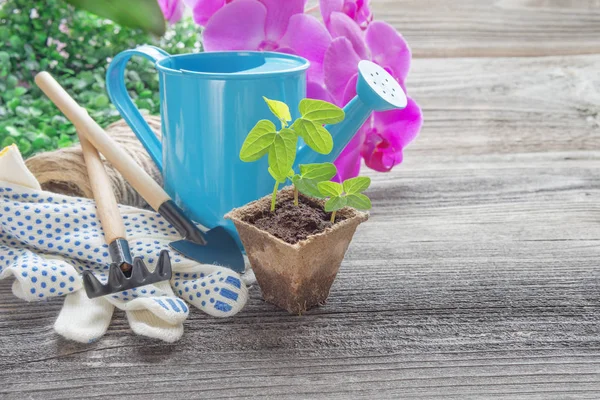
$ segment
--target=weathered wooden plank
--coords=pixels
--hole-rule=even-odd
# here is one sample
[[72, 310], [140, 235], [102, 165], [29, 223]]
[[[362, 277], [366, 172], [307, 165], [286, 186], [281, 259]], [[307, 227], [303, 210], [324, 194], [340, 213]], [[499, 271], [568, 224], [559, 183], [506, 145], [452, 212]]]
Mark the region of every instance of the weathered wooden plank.
[[[53, 399], [76, 398], [244, 398], [449, 398], [464, 399], [487, 398], [600, 398], [600, 242], [600, 149], [596, 117], [599, 56], [585, 56], [568, 58], [416, 60], [409, 86], [425, 110], [426, 124], [420, 139], [406, 151], [404, 165], [388, 174], [367, 173], [374, 179], [370, 193], [374, 203], [371, 221], [359, 228], [326, 306], [301, 317], [291, 316], [261, 301], [256, 287], [245, 311], [231, 320], [214, 320], [194, 311], [186, 323], [186, 332], [180, 343], [164, 344], [133, 336], [123, 315], [118, 313], [105, 338], [92, 345], [74, 344], [58, 338], [51, 328], [61, 302], [26, 304], [10, 295], [10, 282], [0, 282], [0, 397], [8, 399], [35, 398]], [[504, 84], [504, 90], [491, 89]]]
[[[592, 398], [600, 393], [600, 269], [600, 227], [598, 223], [600, 190], [595, 160], [571, 160], [573, 153], [483, 157], [429, 162], [425, 169], [417, 162], [386, 175], [373, 175], [375, 207], [371, 221], [360, 229], [332, 291], [328, 305], [303, 317], [290, 316], [261, 301], [255, 289], [247, 309], [233, 320], [214, 320], [194, 313], [186, 325], [186, 333], [180, 344], [166, 345], [131, 336], [121, 315], [101, 342], [88, 347], [59, 340], [50, 328], [60, 302], [26, 305], [10, 296], [8, 282], [1, 283], [0, 362], [6, 367], [0, 378], [0, 395], [10, 399], [29, 394], [49, 399], [124, 395], [139, 398], [168, 393], [173, 399], [194, 396], [229, 397], [270, 396], [280, 398], [310, 397], [337, 398], [454, 397], [458, 398], [497, 397], [541, 398], [552, 397]], [[589, 152], [585, 157], [600, 160], [600, 153]]]
[[453, 156], [460, 154], [484, 154], [583, 150], [600, 148], [600, 55], [589, 56], [483, 59], [470, 58], [458, 59], [415, 59], [407, 83], [409, 92], [424, 108], [425, 123], [421, 137], [407, 151], [408, 157]]
[[372, 7], [376, 18], [385, 20], [395, 26], [407, 39], [416, 57], [495, 57], [518, 56], [550, 56], [600, 53], [600, 2], [596, 0], [460, 0], [453, 1], [441, 0], [372, 0]]

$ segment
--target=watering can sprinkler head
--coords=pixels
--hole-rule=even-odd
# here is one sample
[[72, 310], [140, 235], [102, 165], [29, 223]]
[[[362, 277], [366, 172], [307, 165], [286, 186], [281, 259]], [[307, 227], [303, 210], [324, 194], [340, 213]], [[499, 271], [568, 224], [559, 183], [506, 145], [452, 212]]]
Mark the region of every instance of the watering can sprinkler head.
[[308, 146], [304, 146], [299, 150], [296, 161], [296, 165], [310, 163], [332, 162], [337, 158], [374, 111], [387, 111], [395, 109], [404, 109], [407, 105], [407, 98], [400, 84], [382, 67], [368, 60], [361, 60], [358, 65], [357, 95], [344, 107], [345, 120], [338, 124], [324, 126], [332, 135], [334, 143], [333, 151], [326, 155], [322, 155], [310, 150]]
[[358, 63], [358, 74], [357, 91], [358, 97], [363, 103], [374, 111], [385, 111], [395, 109], [404, 109], [407, 105], [407, 99], [403, 90], [397, 81], [386, 71], [380, 66], [370, 61], [363, 60]]

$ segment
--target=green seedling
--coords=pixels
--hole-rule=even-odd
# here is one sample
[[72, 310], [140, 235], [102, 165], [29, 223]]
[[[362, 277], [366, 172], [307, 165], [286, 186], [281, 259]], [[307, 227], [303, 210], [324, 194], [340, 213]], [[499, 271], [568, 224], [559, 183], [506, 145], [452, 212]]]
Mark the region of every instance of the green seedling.
[[320, 154], [329, 154], [333, 148], [333, 139], [331, 135], [322, 124], [335, 124], [344, 120], [345, 114], [342, 109], [330, 103], [321, 100], [303, 99], [299, 105], [299, 109], [301, 117], [292, 124], [292, 128], [304, 141], [311, 149]]
[[294, 204], [298, 207], [298, 196], [299, 192], [307, 196], [318, 198], [324, 198], [317, 187], [320, 182], [328, 181], [334, 177], [337, 173], [337, 169], [333, 163], [321, 163], [319, 164], [307, 164], [299, 166], [300, 172], [299, 174], [293, 174], [289, 177], [294, 186]]
[[372, 207], [370, 199], [362, 193], [370, 186], [371, 180], [367, 177], [357, 177], [346, 180], [342, 184], [335, 182], [320, 182], [317, 186], [320, 193], [324, 198], [329, 198], [325, 204], [325, 212], [332, 212], [331, 219], [331, 223], [335, 222], [336, 211], [348, 206], [361, 210], [368, 210]]
[[287, 128], [288, 124], [292, 119], [289, 108], [286, 104], [280, 101], [274, 100], [269, 99], [263, 96], [264, 101], [266, 102], [270, 110], [280, 121], [282, 125], [282, 128]]
[[[328, 178], [322, 178], [329, 175], [331, 171], [331, 167], [324, 164], [315, 164], [300, 167], [301, 171], [299, 176], [292, 170], [296, 157], [298, 137], [302, 138], [311, 149], [321, 154], [329, 154], [333, 147], [333, 139], [323, 124], [333, 124], [341, 122], [345, 116], [344, 111], [338, 107], [325, 101], [309, 99], [303, 99], [299, 105], [301, 117], [289, 125], [292, 119], [289, 108], [285, 103], [263, 97], [269, 108], [281, 123], [281, 128], [279, 132], [274, 124], [268, 120], [260, 120], [249, 133], [244, 142], [240, 151], [240, 159], [245, 162], [251, 162], [256, 161], [268, 154], [269, 173], [275, 181], [272, 197], [271, 211], [275, 210], [277, 192], [280, 184], [285, 183], [289, 177], [294, 183], [294, 177], [299, 182], [296, 188], [306, 194], [312, 192], [315, 198], [318, 190], [305, 189], [306, 193], [302, 190], [310, 184], [316, 185], [319, 181], [331, 179], [335, 172]], [[306, 178], [306, 176], [315, 176], [315, 178]], [[297, 192], [295, 204], [297, 205]]]

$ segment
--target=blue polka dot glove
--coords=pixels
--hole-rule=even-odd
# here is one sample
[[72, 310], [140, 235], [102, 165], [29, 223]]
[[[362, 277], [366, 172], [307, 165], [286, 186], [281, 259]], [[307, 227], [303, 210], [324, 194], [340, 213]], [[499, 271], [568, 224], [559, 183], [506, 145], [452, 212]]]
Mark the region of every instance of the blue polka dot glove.
[[125, 311], [132, 330], [136, 333], [170, 342], [178, 340], [183, 333], [183, 323], [189, 312], [187, 304], [191, 304], [212, 316], [221, 317], [232, 316], [242, 309], [247, 299], [247, 289], [239, 274], [223, 267], [199, 264], [184, 257], [168, 247], [169, 242], [180, 239], [177, 232], [155, 212], [120, 205], [132, 253], [141, 257], [149, 268], [153, 268], [162, 249], [169, 249], [174, 273], [171, 281], [150, 285], [95, 299], [88, 299], [82, 286], [81, 271], [90, 270], [104, 282], [111, 262], [93, 200], [64, 196], [40, 190], [39, 185], [26, 168], [16, 148], [9, 148], [0, 152], [0, 279], [14, 276], [13, 292], [17, 297], [29, 301], [44, 300], [58, 296], [66, 296], [66, 300], [55, 324], [55, 330], [66, 338], [82, 342], [96, 341], [107, 331], [115, 307]]

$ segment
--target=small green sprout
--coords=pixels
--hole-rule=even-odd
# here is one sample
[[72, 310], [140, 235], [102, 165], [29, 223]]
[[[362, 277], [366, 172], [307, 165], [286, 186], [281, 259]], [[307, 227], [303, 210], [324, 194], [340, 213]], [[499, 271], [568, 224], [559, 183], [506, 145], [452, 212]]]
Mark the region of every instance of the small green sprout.
[[[309, 99], [303, 99], [298, 106], [301, 116], [290, 127], [291, 117], [289, 108], [285, 103], [263, 97], [272, 113], [281, 121], [281, 130], [277, 130], [275, 124], [268, 120], [260, 120], [249, 133], [244, 142], [240, 151], [240, 159], [245, 162], [251, 162], [256, 161], [268, 154], [269, 173], [275, 181], [271, 205], [271, 211], [275, 210], [277, 192], [280, 184], [285, 183], [288, 178], [294, 182], [296, 189], [306, 194], [316, 197], [320, 193], [315, 189], [316, 183], [330, 179], [336, 174], [335, 168], [331, 163], [306, 165], [300, 167], [301, 171], [300, 175], [295, 174], [293, 167], [296, 157], [298, 137], [302, 137], [307, 145], [313, 150], [321, 154], [329, 154], [333, 148], [333, 139], [323, 124], [334, 124], [342, 121], [345, 116], [344, 111], [338, 107], [325, 101]], [[296, 190], [294, 203], [298, 206]]]
[[320, 154], [329, 154], [333, 148], [333, 139], [331, 135], [322, 124], [335, 124], [344, 120], [345, 114], [342, 109], [330, 103], [321, 100], [303, 99], [299, 105], [299, 110], [302, 116], [293, 123], [292, 127], [311, 149]]
[[282, 125], [282, 128], [287, 128], [288, 124], [292, 118], [290, 113], [289, 108], [286, 104], [280, 101], [275, 100], [271, 100], [263, 96], [264, 101], [266, 102], [270, 110], [280, 121]]
[[240, 159], [245, 162], [257, 161], [268, 154], [269, 173], [275, 181], [271, 203], [271, 211], [275, 211], [277, 191], [280, 185], [290, 179], [294, 186], [294, 204], [298, 206], [298, 193], [317, 198], [329, 198], [325, 205], [325, 212], [332, 212], [331, 222], [334, 223], [337, 211], [346, 206], [350, 206], [361, 210], [371, 209], [371, 201], [362, 192], [368, 188], [371, 182], [369, 177], [357, 177], [346, 180], [342, 184], [330, 181], [337, 173], [336, 165], [329, 163], [299, 165], [300, 173], [296, 174], [293, 168], [296, 157], [298, 138], [301, 137], [309, 148], [320, 154], [329, 154], [333, 148], [333, 139], [323, 124], [333, 124], [341, 122], [345, 116], [344, 111], [337, 106], [321, 100], [303, 99], [299, 105], [300, 117], [290, 125], [291, 119], [290, 110], [285, 103], [263, 97], [269, 108], [282, 124], [279, 131], [270, 120], [261, 120], [251, 130], [245, 140], [240, 151]]
[[333, 163], [321, 163], [319, 164], [310, 164], [300, 165], [300, 174], [294, 174], [289, 177], [294, 186], [294, 204], [298, 207], [298, 194], [299, 192], [310, 197], [321, 198], [323, 197], [318, 189], [317, 185], [321, 182], [328, 181], [334, 177], [337, 173], [337, 169]]
[[329, 198], [325, 204], [325, 212], [332, 212], [331, 221], [333, 224], [335, 221], [336, 212], [344, 207], [349, 206], [361, 210], [367, 210], [372, 207], [370, 199], [365, 195], [361, 193], [370, 186], [371, 180], [367, 177], [357, 177], [346, 180], [342, 184], [335, 182], [320, 182], [317, 186], [320, 193], [323, 197]]

